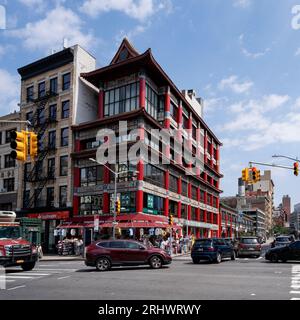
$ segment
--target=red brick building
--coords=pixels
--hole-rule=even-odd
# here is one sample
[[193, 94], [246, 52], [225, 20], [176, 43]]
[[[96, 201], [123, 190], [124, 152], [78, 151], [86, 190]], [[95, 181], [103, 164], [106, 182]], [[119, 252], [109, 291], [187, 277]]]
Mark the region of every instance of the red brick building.
[[[111, 169], [119, 173], [118, 178], [117, 190], [121, 203], [121, 213], [118, 218], [124, 228], [154, 227], [161, 223], [165, 226], [169, 215], [173, 214], [176, 224], [181, 225], [183, 233], [194, 234], [198, 237], [211, 236], [219, 236], [221, 224], [219, 210], [220, 180], [223, 176], [220, 172], [220, 142], [185, 95], [176, 86], [153, 57], [151, 48], [140, 55], [125, 38], [109, 65], [94, 71], [80, 75], [86, 80], [99, 89], [98, 110], [98, 119], [72, 126], [75, 149], [72, 156], [74, 167], [74, 184], [73, 209], [74, 215], [86, 220], [96, 215], [100, 215], [100, 221], [107, 221], [111, 215], [111, 204], [113, 203], [114, 177], [106, 167], [91, 162], [89, 158], [96, 158], [96, 153], [99, 143], [96, 138], [97, 132], [103, 128], [115, 130], [117, 137], [117, 149], [125, 140], [129, 148], [137, 139], [130, 134], [131, 130], [138, 130], [140, 139], [148, 150], [155, 149], [161, 160], [163, 147], [167, 150], [166, 157], [170, 159], [170, 164], [153, 164], [140, 160], [135, 166], [128, 162], [110, 165]], [[196, 175], [186, 175], [186, 169], [189, 165], [174, 159], [174, 138], [167, 146], [160, 142], [156, 144], [147, 138], [151, 129], [164, 129], [190, 129], [192, 134], [188, 138], [183, 134], [185, 142], [190, 145], [193, 155], [199, 157], [201, 151], [204, 155], [204, 171], [196, 170]], [[125, 135], [119, 132], [119, 121], [127, 121], [128, 131]], [[199, 142], [202, 138], [204, 142], [202, 147]], [[110, 226], [108, 221], [105, 225]]]

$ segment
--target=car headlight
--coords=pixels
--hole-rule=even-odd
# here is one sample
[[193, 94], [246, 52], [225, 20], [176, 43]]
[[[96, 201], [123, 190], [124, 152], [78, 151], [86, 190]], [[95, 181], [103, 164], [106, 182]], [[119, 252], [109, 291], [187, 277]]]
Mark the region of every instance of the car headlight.
[[32, 254], [37, 254], [37, 248], [36, 247], [32, 247]]

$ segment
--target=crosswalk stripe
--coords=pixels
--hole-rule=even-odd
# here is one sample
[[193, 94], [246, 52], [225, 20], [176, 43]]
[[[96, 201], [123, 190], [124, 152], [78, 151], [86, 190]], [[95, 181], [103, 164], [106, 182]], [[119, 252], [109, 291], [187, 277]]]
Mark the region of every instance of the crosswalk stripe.
[[292, 298], [289, 300], [300, 300], [300, 298]]
[[47, 276], [51, 274], [49, 273], [24, 273], [25, 275], [36, 276]]
[[290, 291], [290, 294], [300, 294], [300, 291]]
[[31, 279], [34, 277], [28, 276], [9, 276], [11, 275], [5, 277], [8, 279]]

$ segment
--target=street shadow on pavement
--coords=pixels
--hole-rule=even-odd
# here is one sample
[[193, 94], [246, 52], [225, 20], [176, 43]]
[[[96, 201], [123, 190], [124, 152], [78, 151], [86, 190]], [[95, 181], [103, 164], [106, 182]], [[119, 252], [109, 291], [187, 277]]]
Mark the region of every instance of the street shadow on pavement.
[[106, 271], [97, 271], [95, 268], [79, 269], [75, 271], [83, 273], [88, 272], [86, 273], [92, 272], [103, 273], [110, 272], [123, 271], [140, 270], [144, 270], [155, 271], [159, 270], [168, 269], [171, 267], [167, 266], [163, 266], [162, 268], [158, 269], [153, 269], [148, 266], [143, 267], [131, 266], [133, 267], [128, 266], [124, 267], [112, 267], [110, 270]]

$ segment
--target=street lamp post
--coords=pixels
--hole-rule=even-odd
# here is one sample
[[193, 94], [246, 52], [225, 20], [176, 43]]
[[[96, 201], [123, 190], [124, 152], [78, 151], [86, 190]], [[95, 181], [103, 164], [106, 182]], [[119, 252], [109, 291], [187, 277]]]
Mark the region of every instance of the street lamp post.
[[134, 171], [128, 170], [126, 171], [116, 172], [112, 170], [106, 165], [97, 161], [96, 159], [90, 158], [88, 159], [91, 161], [97, 163], [100, 165], [102, 165], [108, 169], [108, 170], [114, 174], [114, 205], [113, 222], [113, 233], [113, 239], [115, 239], [115, 235], [116, 225], [117, 224], [116, 219], [116, 210], [117, 190], [117, 176], [122, 173], [122, 174], [130, 172], [138, 173], [138, 171]]

